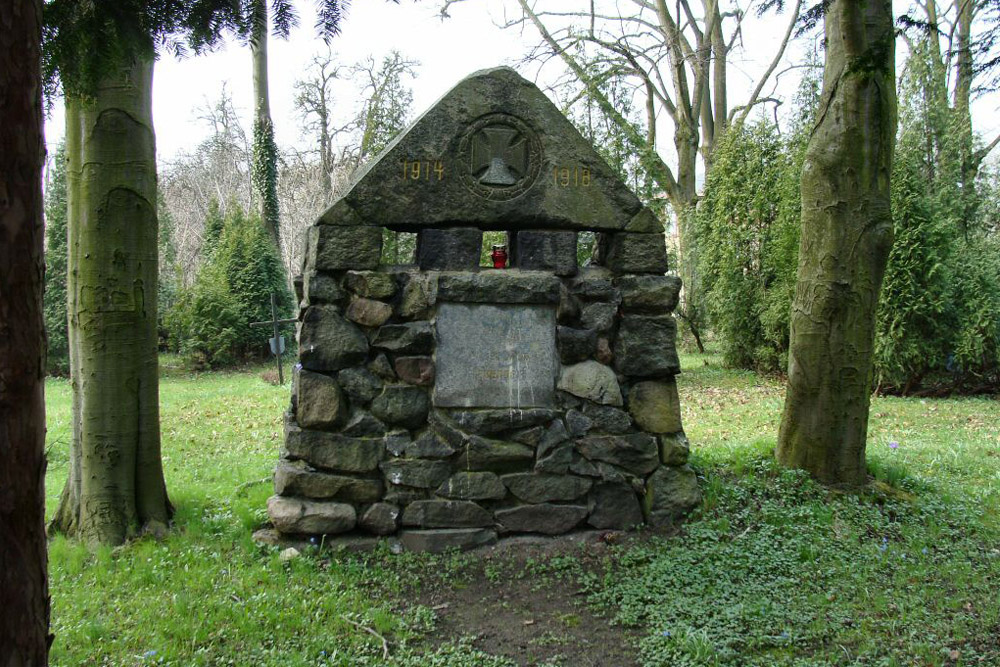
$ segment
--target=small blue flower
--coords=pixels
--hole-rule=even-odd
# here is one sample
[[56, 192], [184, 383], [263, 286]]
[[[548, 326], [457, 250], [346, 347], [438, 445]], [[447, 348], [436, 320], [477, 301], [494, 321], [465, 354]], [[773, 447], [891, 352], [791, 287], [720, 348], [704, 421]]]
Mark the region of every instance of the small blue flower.
[[790, 640], [790, 635], [787, 631], [783, 631], [779, 636], [781, 639], [786, 640]]
[[900, 444], [896, 441], [890, 441], [888, 445], [891, 449], [898, 449]]
[[671, 632], [668, 630], [664, 630], [661, 632], [661, 636], [665, 637], [669, 637], [671, 636]]
[[887, 550], [888, 546], [888, 538], [883, 536], [882, 541], [878, 548], [881, 552], [885, 552]]
[[150, 650], [146, 652], [143, 655], [144, 658], [149, 658], [153, 657], [157, 654], [157, 650]]
[[925, 555], [929, 553], [929, 551], [927, 547], [926, 546], [922, 548], [921, 553]]

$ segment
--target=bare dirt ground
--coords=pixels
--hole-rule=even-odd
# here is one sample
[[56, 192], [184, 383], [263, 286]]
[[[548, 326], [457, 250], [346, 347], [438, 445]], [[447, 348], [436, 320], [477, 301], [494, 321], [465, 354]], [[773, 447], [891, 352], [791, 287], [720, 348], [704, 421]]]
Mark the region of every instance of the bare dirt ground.
[[[586, 606], [584, 596], [576, 579], [580, 570], [597, 573], [602, 572], [601, 562], [614, 547], [607, 543], [627, 539], [619, 533], [589, 532], [558, 540], [525, 539], [505, 541], [496, 546], [478, 551], [457, 580], [429, 586], [418, 592], [412, 602], [430, 607], [437, 613], [438, 623], [430, 639], [431, 646], [464, 637], [471, 637], [476, 648], [494, 655], [507, 657], [524, 666], [554, 664], [569, 667], [630, 667], [637, 664], [633, 633], [596, 614]], [[560, 573], [560, 562], [574, 570]]]

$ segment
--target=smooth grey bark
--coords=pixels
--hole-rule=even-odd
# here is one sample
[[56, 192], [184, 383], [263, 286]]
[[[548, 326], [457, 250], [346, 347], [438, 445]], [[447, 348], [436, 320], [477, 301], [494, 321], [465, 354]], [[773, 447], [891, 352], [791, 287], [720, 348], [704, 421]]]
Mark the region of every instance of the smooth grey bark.
[[44, 385], [45, 351], [42, 298], [44, 273], [42, 172], [44, 161], [43, 118], [41, 92], [40, 52], [42, 12], [42, 0], [6, 0], [0, 4], [0, 665], [7, 667], [33, 667], [46, 665], [50, 641], [46, 543], [44, 527], [45, 423]]
[[69, 475], [51, 528], [79, 537], [87, 545], [118, 544], [143, 530], [162, 531], [171, 515], [162, 469], [158, 405], [157, 312], [157, 233], [155, 139], [152, 122], [152, 62], [138, 62], [102, 79], [91, 100], [68, 96], [66, 109], [67, 127], [69, 238], [68, 261], [69, 340], [73, 398], [73, 431]]
[[833, 0], [825, 14], [826, 56], [821, 104], [806, 154], [801, 183], [802, 228], [797, 281], [791, 316], [788, 384], [776, 455], [781, 464], [804, 469], [825, 484], [857, 487], [866, 482], [865, 450], [873, 367], [875, 312], [892, 238], [890, 182], [897, 113], [895, 93], [893, 20], [890, 0]]

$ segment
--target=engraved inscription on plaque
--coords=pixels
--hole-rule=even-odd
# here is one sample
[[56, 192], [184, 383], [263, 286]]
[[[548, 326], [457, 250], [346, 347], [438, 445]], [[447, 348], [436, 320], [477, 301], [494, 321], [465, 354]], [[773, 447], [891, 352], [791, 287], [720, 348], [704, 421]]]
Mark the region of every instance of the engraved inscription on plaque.
[[441, 407], [499, 407], [504, 408], [551, 407], [554, 402], [554, 391], [558, 365], [555, 341], [555, 312], [552, 306], [530, 305], [444, 304], [440, 305], [436, 320], [437, 337], [436, 376], [433, 403]]
[[541, 142], [525, 122], [514, 116], [502, 113], [492, 113], [481, 117], [472, 123], [463, 134], [459, 144], [459, 162], [461, 166], [463, 181], [472, 192], [487, 199], [496, 200], [506, 200], [515, 198], [527, 190], [537, 178], [541, 165]]

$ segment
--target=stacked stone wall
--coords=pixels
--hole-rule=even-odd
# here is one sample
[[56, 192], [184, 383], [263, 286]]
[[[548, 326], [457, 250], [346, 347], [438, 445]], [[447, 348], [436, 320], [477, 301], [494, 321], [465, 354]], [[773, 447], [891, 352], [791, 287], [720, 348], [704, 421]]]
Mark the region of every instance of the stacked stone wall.
[[[528, 227], [510, 232], [512, 269], [479, 269], [481, 231], [467, 226], [420, 229], [416, 266], [380, 267], [382, 228], [363, 224], [347, 206], [334, 206], [308, 232], [306, 262], [300, 282], [299, 364], [286, 423], [285, 441], [268, 510], [274, 526], [282, 535], [389, 535], [406, 549], [423, 550], [474, 547], [513, 533], [561, 534], [582, 527], [623, 530], [644, 522], [657, 527], [674, 523], [701, 500], [695, 474], [687, 464], [689, 446], [683, 431], [675, 377], [679, 370], [673, 312], [681, 285], [677, 277], [668, 276], [662, 226], [646, 208], [623, 231], [598, 233], [597, 266], [576, 266], [577, 231]], [[438, 314], [444, 304], [481, 304], [552, 311], [555, 368], [551, 404], [505, 407], [442, 407], [435, 399], [439, 348]]]

